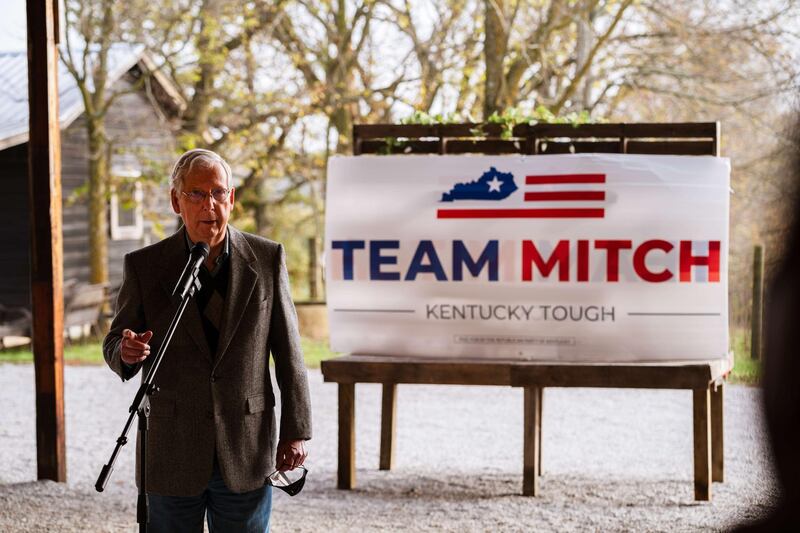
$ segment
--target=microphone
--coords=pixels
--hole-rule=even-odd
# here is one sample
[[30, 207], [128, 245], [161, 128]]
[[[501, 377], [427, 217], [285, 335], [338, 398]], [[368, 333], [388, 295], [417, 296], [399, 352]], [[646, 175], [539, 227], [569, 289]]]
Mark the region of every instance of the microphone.
[[204, 242], [198, 242], [191, 249], [189, 259], [186, 264], [177, 284], [172, 292], [173, 296], [179, 296], [182, 300], [189, 291], [198, 275], [199, 268], [207, 258], [210, 250], [208, 244]]

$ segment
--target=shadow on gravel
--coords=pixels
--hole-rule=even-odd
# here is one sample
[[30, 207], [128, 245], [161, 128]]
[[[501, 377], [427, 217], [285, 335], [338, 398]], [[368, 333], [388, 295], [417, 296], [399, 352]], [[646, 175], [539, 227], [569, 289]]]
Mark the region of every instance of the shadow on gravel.
[[434, 476], [429, 473], [421, 474], [405, 471], [382, 472], [365, 470], [358, 472], [356, 488], [351, 491], [336, 490], [336, 479], [329, 475], [321, 475], [308, 487], [307, 492], [336, 494], [340, 497], [350, 494], [354, 497], [397, 500], [398, 498], [454, 501], [490, 501], [494, 499], [517, 498], [535, 505], [538, 501], [545, 504], [578, 502], [585, 506], [630, 508], [671, 507], [705, 507], [709, 503], [693, 501], [693, 482], [688, 479], [613, 479], [572, 475], [553, 475], [540, 478], [540, 495], [532, 499], [521, 495], [522, 476], [507, 473], [463, 474]]

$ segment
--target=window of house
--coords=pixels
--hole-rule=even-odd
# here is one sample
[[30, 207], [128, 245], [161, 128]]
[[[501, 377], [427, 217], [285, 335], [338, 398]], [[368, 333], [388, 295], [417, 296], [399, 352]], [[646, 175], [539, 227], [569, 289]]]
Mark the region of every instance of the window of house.
[[140, 172], [129, 170], [127, 171], [115, 171], [114, 175], [119, 183], [112, 190], [110, 201], [110, 231], [112, 240], [120, 240], [141, 239], [144, 232], [143, 207], [143, 192], [141, 183], [134, 180], [140, 176]]

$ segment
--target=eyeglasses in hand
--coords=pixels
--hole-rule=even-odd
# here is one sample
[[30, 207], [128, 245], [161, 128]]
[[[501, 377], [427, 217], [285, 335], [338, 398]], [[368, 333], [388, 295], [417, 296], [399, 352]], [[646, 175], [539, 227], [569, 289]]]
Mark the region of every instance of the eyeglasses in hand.
[[282, 472], [277, 470], [268, 476], [267, 483], [285, 492], [291, 496], [298, 494], [303, 488], [308, 471], [306, 467], [299, 466], [294, 469]]

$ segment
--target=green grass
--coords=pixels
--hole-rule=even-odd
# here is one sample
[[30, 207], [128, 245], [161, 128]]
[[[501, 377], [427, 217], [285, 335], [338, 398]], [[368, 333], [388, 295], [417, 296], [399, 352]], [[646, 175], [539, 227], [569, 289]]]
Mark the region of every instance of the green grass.
[[321, 361], [335, 357], [340, 354], [330, 351], [327, 341], [318, 341], [303, 337], [302, 339], [302, 345], [306, 366], [309, 368], [319, 368]]
[[7, 363], [28, 363], [32, 362], [32, 353], [26, 349], [15, 348], [11, 349], [0, 351], [0, 362]]
[[750, 337], [749, 332], [742, 328], [732, 328], [730, 334], [730, 342], [731, 348], [734, 352], [734, 367], [729, 378], [730, 383], [738, 383], [750, 385], [755, 385], [759, 384], [761, 375], [761, 362], [758, 360], [753, 360], [750, 355]]
[[[88, 341], [77, 343], [77, 342], [66, 345], [64, 349], [64, 358], [66, 363], [71, 364], [100, 364], [104, 362], [100, 341]], [[29, 345], [27, 346], [0, 351], [0, 362], [17, 363], [33, 363], [33, 356]]]
[[[64, 353], [64, 359], [67, 364], [104, 364], [100, 341], [86, 341], [88, 342], [75, 343], [65, 346]], [[302, 347], [304, 352], [306, 365], [310, 368], [319, 368], [321, 361], [333, 357], [337, 354], [330, 351], [326, 342], [302, 338]], [[29, 346], [0, 351], [0, 363], [33, 363], [33, 356]]]
[[[730, 376], [730, 382], [751, 385], [756, 385], [760, 382], [761, 368], [761, 362], [750, 358], [749, 332], [740, 328], [731, 328], [731, 348], [734, 352], [735, 362], [733, 370]], [[70, 364], [104, 364], [100, 341], [89, 341], [80, 343], [73, 343], [65, 346], [65, 363]], [[302, 337], [302, 346], [307, 368], [319, 368], [321, 361], [334, 357], [339, 354], [330, 350], [326, 341], [318, 341]], [[28, 346], [0, 351], [0, 363], [32, 363], [33, 357]]]

